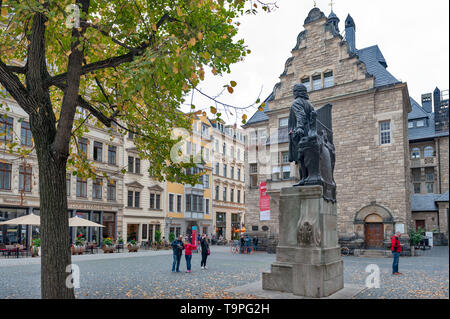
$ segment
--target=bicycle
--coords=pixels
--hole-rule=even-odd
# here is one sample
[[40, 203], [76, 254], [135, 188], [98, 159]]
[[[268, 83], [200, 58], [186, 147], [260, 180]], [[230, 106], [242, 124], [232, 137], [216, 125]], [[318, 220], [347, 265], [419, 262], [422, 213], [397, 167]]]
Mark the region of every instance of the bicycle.
[[240, 249], [240, 247], [239, 243], [233, 242], [230, 243], [231, 248], [231, 252], [234, 254], [239, 253]]
[[348, 256], [350, 253], [350, 249], [347, 247], [341, 247], [341, 256]]

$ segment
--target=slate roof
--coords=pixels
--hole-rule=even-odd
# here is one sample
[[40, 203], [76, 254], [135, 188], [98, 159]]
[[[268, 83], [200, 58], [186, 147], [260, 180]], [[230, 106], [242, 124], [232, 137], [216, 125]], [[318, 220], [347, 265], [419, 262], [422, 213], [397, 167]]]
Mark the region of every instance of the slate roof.
[[435, 126], [434, 113], [430, 113], [428, 116], [428, 124], [426, 124], [422, 127], [418, 127], [408, 128], [408, 137], [410, 141], [425, 139], [434, 138], [436, 135], [435, 130]]
[[414, 99], [410, 97], [410, 101], [411, 103], [412, 109], [410, 113], [408, 113], [408, 120], [418, 119], [422, 118], [426, 118], [429, 117], [429, 113], [426, 112]]
[[437, 206], [435, 202], [436, 199], [442, 195], [440, 194], [415, 194], [411, 195], [411, 210], [412, 212], [416, 212], [437, 211], [438, 210]]
[[367, 72], [371, 75], [375, 77], [375, 87], [385, 86], [391, 84], [400, 83], [400, 81], [390, 74], [386, 69], [387, 65], [386, 61], [379, 48], [377, 45], [376, 45], [362, 49], [356, 51], [360, 61], [366, 65]]

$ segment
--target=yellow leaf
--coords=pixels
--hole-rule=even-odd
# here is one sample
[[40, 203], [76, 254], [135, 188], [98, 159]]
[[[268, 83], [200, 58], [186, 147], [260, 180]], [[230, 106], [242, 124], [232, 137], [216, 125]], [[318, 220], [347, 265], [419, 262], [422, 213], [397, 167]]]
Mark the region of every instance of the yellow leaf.
[[227, 89], [230, 94], [232, 94], [234, 91], [232, 87], [231, 86], [227, 86]]
[[197, 36], [200, 41], [203, 39], [203, 34], [200, 32], [198, 32]]
[[243, 114], [242, 117], [243, 120], [246, 120], [247, 119], [247, 115], [245, 114]]
[[181, 16], [183, 15], [180, 8], [178, 6], [177, 9], [177, 13], [180, 17]]
[[217, 75], [217, 70], [218, 69], [214, 68], [213, 67], [212, 72], [214, 75]]
[[193, 37], [189, 40], [189, 43], [188, 41], [189, 46], [194, 46], [196, 44], [197, 40]]
[[152, 26], [152, 30], [155, 31], [157, 31], [157, 27], [156, 24], [153, 24]]

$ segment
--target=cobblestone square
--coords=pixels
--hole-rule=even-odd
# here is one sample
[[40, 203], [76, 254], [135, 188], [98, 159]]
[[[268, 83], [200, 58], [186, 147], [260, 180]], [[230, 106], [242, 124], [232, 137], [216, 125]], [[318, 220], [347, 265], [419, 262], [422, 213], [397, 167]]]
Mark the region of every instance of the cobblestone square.
[[[93, 255], [73, 256], [72, 262], [80, 267], [80, 288], [75, 290], [77, 299], [109, 299], [114, 298], [125, 299], [160, 298], [165, 299], [188, 298], [255, 298], [251, 295], [227, 293], [226, 289], [251, 283], [261, 279], [261, 272], [270, 270], [270, 265], [275, 259], [275, 254], [260, 252], [249, 255], [232, 254], [229, 247], [212, 246], [211, 255], [208, 259], [207, 270], [200, 269], [200, 254], [194, 254], [192, 260], [192, 273], [185, 273], [186, 264], [183, 256], [179, 273], [171, 273], [172, 251], [141, 251], [137, 253], [101, 254]], [[401, 257], [399, 270], [404, 274], [400, 276], [391, 276], [392, 258], [383, 258], [343, 257], [345, 284], [365, 285], [367, 274], [366, 267], [371, 264], [376, 264], [380, 270], [380, 288], [366, 289], [353, 298], [362, 299], [447, 299], [449, 295], [449, 278], [448, 247], [435, 247], [422, 253], [422, 257]], [[40, 298], [40, 258], [0, 258], [0, 299], [33, 298]]]

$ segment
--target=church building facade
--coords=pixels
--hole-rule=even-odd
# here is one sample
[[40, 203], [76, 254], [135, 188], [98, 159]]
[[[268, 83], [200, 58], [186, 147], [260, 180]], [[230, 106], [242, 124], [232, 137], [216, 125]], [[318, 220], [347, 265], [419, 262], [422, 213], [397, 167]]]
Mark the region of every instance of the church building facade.
[[[377, 44], [360, 50], [356, 48], [355, 23], [349, 14], [345, 22], [345, 39], [339, 31], [339, 19], [333, 12], [327, 17], [317, 8], [313, 8], [304, 22], [304, 30], [299, 34], [291, 56], [286, 62], [284, 71], [262, 108], [252, 116], [244, 127], [247, 133], [246, 172], [247, 189], [245, 226], [249, 234], [278, 237], [278, 198], [281, 188], [293, 186], [299, 179], [299, 173], [294, 163], [289, 163], [287, 156], [289, 143], [287, 125], [290, 107], [294, 99], [292, 90], [295, 83], [302, 83], [307, 87], [310, 100], [316, 110], [329, 103], [332, 107], [332, 126], [336, 157], [334, 176], [337, 185], [338, 229], [340, 238], [360, 243], [366, 248], [383, 248], [396, 229], [407, 234], [409, 227], [413, 227], [411, 215], [410, 192], [410, 166], [408, 138], [408, 117], [411, 107], [407, 84], [397, 79], [388, 72], [386, 61]], [[261, 182], [265, 183], [270, 197], [270, 217], [260, 214], [260, 190]]]

